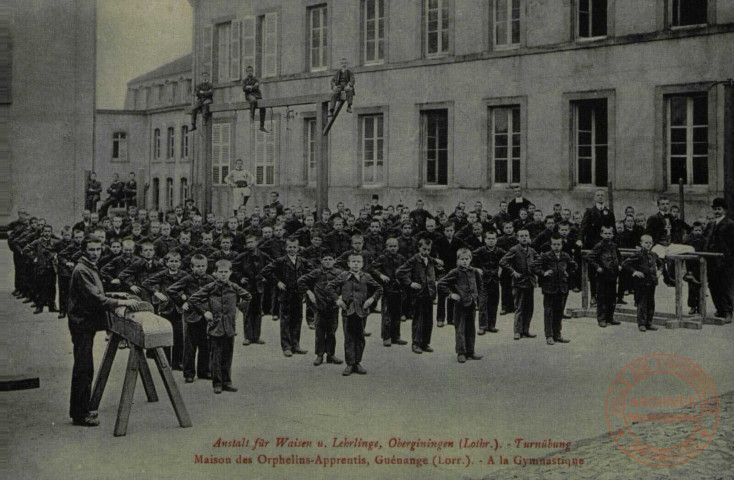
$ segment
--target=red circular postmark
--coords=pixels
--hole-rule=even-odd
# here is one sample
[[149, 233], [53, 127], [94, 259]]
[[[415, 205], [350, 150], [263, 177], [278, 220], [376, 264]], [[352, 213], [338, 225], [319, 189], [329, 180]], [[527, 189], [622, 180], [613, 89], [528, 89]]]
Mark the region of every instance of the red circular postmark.
[[610, 435], [620, 450], [633, 460], [649, 466], [670, 467], [685, 463], [703, 451], [713, 437], [718, 424], [719, 414], [718, 398], [713, 383], [700, 366], [687, 358], [672, 354], [658, 353], [639, 358], [626, 365], [615, 378], [611, 385], [606, 398], [605, 415]]

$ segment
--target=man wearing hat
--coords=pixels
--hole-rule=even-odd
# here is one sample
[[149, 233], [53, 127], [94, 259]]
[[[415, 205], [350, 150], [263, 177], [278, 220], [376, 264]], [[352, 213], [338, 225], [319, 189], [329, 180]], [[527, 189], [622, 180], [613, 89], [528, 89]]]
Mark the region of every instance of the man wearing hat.
[[708, 278], [709, 288], [713, 302], [716, 308], [716, 317], [724, 318], [726, 323], [732, 323], [734, 299], [734, 220], [726, 216], [727, 205], [725, 199], [720, 197], [713, 200], [712, 207], [714, 219], [708, 226], [705, 233], [707, 239], [705, 251], [723, 254], [723, 258], [713, 258], [708, 263]]

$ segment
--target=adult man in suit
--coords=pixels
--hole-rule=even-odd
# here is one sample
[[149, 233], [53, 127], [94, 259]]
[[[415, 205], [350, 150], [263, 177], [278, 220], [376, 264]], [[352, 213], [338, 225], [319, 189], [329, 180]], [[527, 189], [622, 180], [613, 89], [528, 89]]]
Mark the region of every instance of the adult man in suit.
[[[606, 204], [606, 191], [599, 189], [594, 192], [594, 205], [586, 209], [581, 223], [580, 232], [580, 237], [577, 241], [577, 245], [587, 250], [593, 249], [596, 244], [601, 240], [601, 227], [611, 227], [614, 229], [616, 223], [614, 213], [610, 210]], [[596, 304], [596, 272], [590, 269], [589, 274], [590, 289], [592, 298], [591, 300], [592, 306]]]
[[512, 188], [515, 196], [516, 197], [509, 201], [507, 207], [507, 212], [513, 220], [518, 219], [519, 217], [519, 211], [523, 209], [527, 210], [529, 206], [532, 202], [522, 196], [522, 189], [520, 185], [514, 185]]
[[707, 274], [710, 292], [717, 312], [715, 316], [724, 318], [726, 323], [732, 323], [734, 296], [734, 220], [726, 216], [727, 204], [724, 198], [719, 197], [713, 200], [712, 207], [714, 214], [714, 220], [709, 224], [705, 233], [707, 239], [705, 251], [723, 254], [723, 258], [716, 258], [709, 262]]

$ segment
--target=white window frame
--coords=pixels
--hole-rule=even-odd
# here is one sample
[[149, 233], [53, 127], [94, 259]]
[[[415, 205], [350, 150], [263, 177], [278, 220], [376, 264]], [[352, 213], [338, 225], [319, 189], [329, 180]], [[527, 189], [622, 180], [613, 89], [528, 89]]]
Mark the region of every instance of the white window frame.
[[[308, 52], [308, 70], [312, 72], [321, 71], [328, 69], [329, 62], [328, 57], [328, 4], [323, 4], [308, 8], [308, 24], [307, 28], [308, 32], [306, 48]], [[314, 18], [318, 13], [320, 20], [320, 27], [314, 28]], [[318, 36], [318, 48], [314, 50], [313, 46], [314, 36]], [[315, 50], [318, 54], [318, 62], [314, 63], [315, 55], [314, 55]]]
[[[363, 0], [361, 10], [362, 20], [361, 24], [362, 34], [362, 56], [364, 65], [378, 65], [385, 63], [386, 45], [386, 29], [387, 21], [385, 11], [387, 0]], [[367, 34], [370, 23], [374, 23], [374, 39], [368, 39]], [[374, 58], [368, 58], [368, 47], [371, 42], [374, 46]], [[368, 15], [370, 3], [372, 4], [374, 12], [373, 18], [370, 20]], [[382, 46], [382, 56], [380, 56], [380, 46]], [[382, 37], [380, 37], [380, 31], [382, 31]]]
[[678, 17], [680, 23], [680, 8], [681, 2], [687, 1], [700, 2], [702, 0], [667, 0], [669, 8], [668, 19], [668, 25], [673, 29], [678, 29], [693, 28], [708, 25], [711, 21], [709, 9], [711, 7], [710, 2], [714, 2], [716, 0], [706, 0], [705, 10], [705, 21], [702, 23], [679, 25], [675, 25], [675, 10], [678, 5]]
[[595, 7], [599, 9], [599, 5], [594, 4], [602, 0], [588, 0], [589, 9], [587, 22], [587, 26], [589, 34], [588, 36], [581, 36], [581, 16], [582, 0], [576, 0], [575, 11], [576, 20], [575, 25], [575, 38], [582, 41], [591, 41], [606, 38], [609, 36], [609, 7], [611, 0], [605, 0], [604, 10], [606, 19], [605, 32], [603, 35], [593, 35], [593, 24]]
[[[607, 151], [607, 185], [609, 181], [610, 161], [609, 148], [610, 150], [609, 137], [609, 123], [607, 119], [607, 144], [597, 144], [597, 124], [596, 119], [598, 112], [597, 108], [592, 108], [591, 125], [591, 143], [583, 146], [589, 147], [591, 151], [591, 157], [579, 157], [579, 151], [582, 146], [579, 140], [580, 135], [583, 131], [579, 129], [579, 120], [580, 122], [579, 108], [589, 101], [580, 100], [573, 102], [573, 127], [574, 149], [573, 155], [575, 170], [575, 183], [577, 186], [594, 187], [605, 187], [606, 185], [596, 185], [597, 161], [597, 147], [606, 147]], [[591, 165], [591, 183], [581, 183], [580, 176], [580, 159], [589, 158]], [[608, 118], [609, 113], [608, 106], [606, 113]]]
[[[439, 57], [449, 55], [451, 50], [451, 19], [450, 0], [424, 0], [424, 13], [423, 26], [424, 32], [425, 54], [426, 58]], [[436, 30], [429, 30], [430, 26], [429, 19], [433, 10], [437, 11], [437, 26]], [[429, 38], [433, 31], [437, 36], [437, 51], [433, 52], [430, 51], [430, 43]], [[437, 6], [435, 9], [430, 7], [430, 2], [436, 2]], [[446, 44], [444, 44], [443, 35], [444, 30], [446, 33]], [[446, 18], [442, 15], [446, 9]]]
[[[492, 43], [495, 50], [505, 50], [519, 48], [522, 40], [522, 0], [494, 0], [492, 8], [493, 8]], [[504, 43], [498, 41], [498, 24], [506, 24]], [[517, 42], [513, 42], [513, 27], [515, 22], [517, 24], [518, 34]], [[499, 7], [501, 3], [506, 6], [504, 18], [500, 18], [499, 13]], [[514, 18], [514, 12], [517, 12], [517, 18]], [[517, 9], [512, 5], [517, 2]]]
[[[692, 92], [687, 94], [671, 95], [666, 97], [667, 119], [667, 130], [666, 134], [667, 140], [667, 173], [669, 185], [678, 185], [678, 178], [673, 178], [672, 171], [672, 160], [674, 156], [672, 154], [672, 130], [683, 128], [686, 132], [686, 177], [684, 180], [686, 186], [708, 186], [711, 182], [710, 178], [711, 174], [708, 162], [710, 151], [708, 144], [708, 138], [710, 126], [708, 120], [708, 95], [705, 95], [706, 92]], [[672, 98], [681, 97], [686, 98], [686, 122], [684, 127], [678, 126], [674, 127], [672, 124]], [[694, 96], [705, 96], [707, 106], [706, 125], [695, 125], [693, 122], [694, 116], [693, 112], [694, 102]], [[693, 152], [695, 143], [705, 143], [703, 142], [694, 142], [694, 129], [706, 127], [706, 139], [707, 151], [706, 155], [697, 155]], [[707, 178], [706, 183], [693, 183], [694, 177], [694, 158], [705, 158]], [[675, 155], [675, 157], [680, 157], [680, 155]]]
[[[489, 167], [492, 174], [492, 185], [501, 185], [522, 184], [523, 178], [523, 154], [522, 107], [518, 104], [513, 105], [505, 105], [489, 106], [489, 119], [490, 117], [488, 137], [490, 139], [489, 152], [490, 163]], [[497, 148], [497, 138], [502, 135], [507, 136], [506, 149], [506, 154], [504, 158], [499, 158], [496, 156]], [[499, 113], [507, 116], [507, 133], [503, 134], [496, 133], [497, 117]], [[504, 160], [507, 164], [506, 170], [507, 174], [507, 181], [500, 181], [497, 176], [497, 163]], [[517, 134], [518, 140], [518, 147], [520, 150], [518, 157], [514, 153], [514, 138]], [[514, 114], [515, 109], [519, 112], [519, 117], [515, 121]], [[519, 132], [514, 132], [517, 125]]]
[[232, 125], [229, 123], [214, 123], [212, 126], [212, 140], [211, 144], [212, 152], [212, 164], [211, 177], [213, 186], [220, 186], [224, 185], [224, 180], [229, 173], [231, 161], [231, 141]]
[[[385, 118], [383, 113], [376, 113], [372, 114], [359, 115], [360, 140], [360, 160], [362, 176], [361, 181], [363, 186], [369, 186], [384, 185], [386, 182], [386, 150], [385, 152], [386, 141]], [[367, 130], [368, 119], [372, 119], [372, 136], [368, 137]], [[367, 157], [367, 148], [368, 142], [372, 142], [372, 158]], [[378, 136], [378, 124], [381, 124], [382, 136]], [[378, 167], [381, 163], [381, 174], [378, 176]], [[366, 179], [369, 172], [371, 175], [371, 180]]]
[[[421, 110], [420, 114], [421, 122], [421, 163], [423, 171], [422, 180], [423, 178], [423, 186], [434, 187], [444, 187], [450, 185], [450, 166], [451, 158], [450, 127], [450, 112], [448, 108], [426, 108]], [[428, 154], [428, 141], [430, 134], [428, 130], [428, 120], [432, 112], [441, 110], [445, 111], [446, 119], [446, 183], [439, 183], [440, 158], [436, 156], [435, 181], [429, 181], [428, 176], [428, 165], [429, 161]], [[437, 148], [436, 151], [439, 152], [442, 150]]]
[[[128, 148], [127, 136], [126, 132], [119, 131], [113, 133], [112, 160], [116, 161], [123, 162], [128, 160]], [[117, 156], [115, 156], [115, 152], [117, 149]]]
[[216, 82], [218, 83], [230, 80], [231, 74], [230, 70], [231, 66], [231, 48], [232, 22], [224, 22], [216, 25], [217, 43], [217, 71]]

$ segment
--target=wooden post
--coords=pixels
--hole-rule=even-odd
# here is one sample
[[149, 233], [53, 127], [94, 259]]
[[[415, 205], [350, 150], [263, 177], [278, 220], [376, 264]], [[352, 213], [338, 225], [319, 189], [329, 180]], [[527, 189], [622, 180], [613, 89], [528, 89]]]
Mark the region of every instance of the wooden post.
[[700, 276], [699, 281], [700, 281], [699, 304], [699, 313], [702, 317], [703, 320], [705, 320], [707, 313], [707, 300], [708, 290], [707, 267], [707, 257], [702, 257], [699, 259], [700, 263]]
[[[319, 217], [323, 208], [328, 208], [328, 186], [329, 166], [328, 135], [317, 135], [315, 150], [315, 154], [317, 161], [317, 209]], [[323, 131], [328, 123], [328, 102], [322, 102], [317, 104], [317, 131]]]
[[614, 197], [613, 182], [609, 180], [608, 185], [608, 207], [611, 212], [614, 213]]
[[100, 366], [94, 386], [89, 408], [92, 411], [96, 411], [98, 408], [114, 361], [121, 339], [119, 335], [113, 332], [111, 335], [106, 347], [101, 366]]
[[212, 164], [212, 150], [211, 146], [212, 138], [212, 117], [204, 119], [205, 123], [204, 127], [202, 147], [203, 153], [202, 157], [203, 159], [202, 165], [200, 170], [201, 178], [203, 177], [204, 190], [202, 206], [202, 214], [205, 215], [212, 210], [212, 180], [211, 176]]
[[680, 220], [685, 222], [685, 199], [684, 186], [684, 182], [683, 178], [678, 178], [679, 194], [679, 202]]
[[588, 310], [589, 306], [589, 280], [588, 263], [585, 257], [582, 252], [581, 258], [582, 268], [582, 307], [584, 311]]
[[142, 348], [131, 344], [128, 360], [116, 421], [114, 429], [114, 436], [122, 436], [126, 435], [129, 418], [133, 400], [139, 365], [138, 355], [144, 355]]
[[184, 428], [193, 426], [182, 397], [176, 385], [172, 372], [162, 348], [158, 347], [155, 351], [154, 359], [162, 379], [180, 426]]
[[676, 319], [680, 322], [682, 321], [683, 311], [682, 301], [683, 295], [683, 289], [682, 285], [683, 281], [683, 274], [682, 270], [683, 264], [682, 265], [683, 260], [679, 258], [674, 258], [675, 272], [675, 311]]
[[157, 402], [158, 398], [157, 393], [155, 388], [150, 370], [147, 363], [146, 357], [147, 356], [143, 355], [138, 356], [139, 366], [139, 371], [141, 379], [148, 402]]

